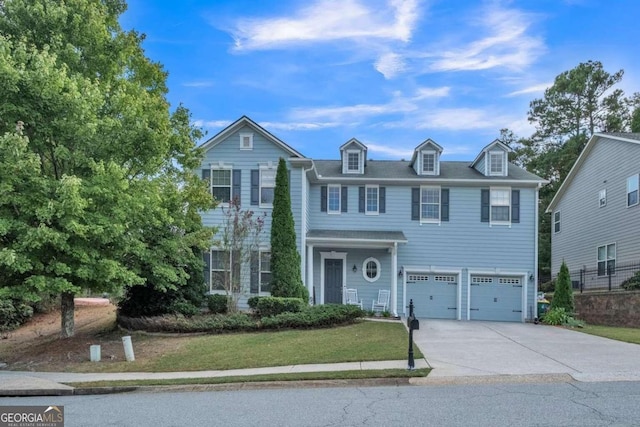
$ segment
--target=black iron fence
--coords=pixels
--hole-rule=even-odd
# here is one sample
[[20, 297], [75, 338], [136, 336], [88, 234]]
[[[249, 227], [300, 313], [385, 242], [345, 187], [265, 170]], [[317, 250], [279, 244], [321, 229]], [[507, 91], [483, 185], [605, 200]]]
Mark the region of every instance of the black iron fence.
[[592, 290], [607, 290], [611, 291], [624, 290], [626, 286], [634, 275], [640, 271], [640, 262], [631, 263], [622, 265], [616, 265], [610, 261], [605, 266], [603, 262], [595, 268], [588, 268], [585, 266], [579, 270], [570, 271], [571, 282], [574, 290], [579, 290], [580, 292]]

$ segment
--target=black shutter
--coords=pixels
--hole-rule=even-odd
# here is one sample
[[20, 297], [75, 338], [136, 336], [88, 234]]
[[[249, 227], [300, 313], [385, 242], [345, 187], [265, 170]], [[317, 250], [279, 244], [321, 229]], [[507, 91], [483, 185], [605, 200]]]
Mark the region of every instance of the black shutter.
[[209, 192], [212, 194], [211, 179], [211, 170], [209, 169], [202, 169], [202, 179], [206, 181], [207, 187]]
[[490, 190], [486, 189], [481, 189], [481, 222], [489, 222], [490, 214]]
[[365, 187], [361, 186], [360, 188], [359, 186], [359, 211], [360, 213], [364, 213], [365, 211]]
[[386, 213], [386, 188], [384, 187], [380, 187], [379, 190], [379, 213]]
[[232, 173], [232, 199], [236, 201], [239, 206], [241, 203], [241, 170], [237, 169], [238, 170], [234, 169]]
[[341, 190], [341, 212], [348, 212], [348, 187], [342, 185]]
[[449, 221], [449, 189], [441, 189], [441, 221]]
[[251, 251], [250, 268], [250, 294], [259, 294], [259, 251]]
[[259, 205], [259, 181], [260, 179], [259, 170], [251, 170], [251, 205]]
[[207, 286], [207, 291], [209, 291], [210, 285], [211, 260], [210, 251], [205, 251], [207, 252], [203, 252], [203, 258], [204, 264], [203, 268], [204, 278], [205, 283]]
[[411, 219], [414, 220], [420, 220], [420, 188], [412, 188], [411, 191], [412, 196], [411, 203]]
[[511, 223], [520, 223], [520, 190], [512, 190], [511, 195]]
[[321, 212], [327, 212], [327, 186], [321, 186], [321, 195], [320, 199], [321, 203]]

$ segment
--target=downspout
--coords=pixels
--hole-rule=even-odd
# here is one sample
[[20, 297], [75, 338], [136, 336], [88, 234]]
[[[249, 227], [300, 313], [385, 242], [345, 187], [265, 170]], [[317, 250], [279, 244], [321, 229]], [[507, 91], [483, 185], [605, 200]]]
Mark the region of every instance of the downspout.
[[397, 257], [398, 243], [394, 241], [394, 245], [392, 249], [392, 264], [391, 273], [392, 277], [391, 288], [391, 294], [390, 303], [391, 313], [393, 317], [398, 317], [397, 308], [397, 273], [398, 269], [397, 264]]
[[538, 236], [539, 228], [539, 190], [542, 185], [540, 182], [536, 188], [535, 195], [535, 205], [534, 209], [535, 213], [534, 216], [535, 220], [534, 233], [535, 244], [534, 257], [534, 272], [533, 270], [534, 283], [533, 314], [534, 318], [538, 318], [537, 306], [538, 284], [538, 270], [539, 254], [538, 256], [539, 248], [539, 240]]
[[[313, 277], [310, 278], [311, 283], [308, 283], [307, 276], [308, 267], [307, 262], [307, 252], [306, 254], [307, 247], [306, 242], [307, 220], [307, 207], [308, 203], [307, 180], [307, 173], [315, 168], [315, 164], [312, 159], [312, 166], [308, 169], [300, 168], [302, 169], [301, 186], [302, 184], [301, 193], [302, 198], [301, 209], [301, 228], [300, 230], [301, 234], [300, 239], [301, 237], [301, 267], [300, 265], [303, 285], [309, 290], [310, 301], [314, 301], [313, 286]], [[310, 260], [313, 264], [313, 249], [312, 247]]]

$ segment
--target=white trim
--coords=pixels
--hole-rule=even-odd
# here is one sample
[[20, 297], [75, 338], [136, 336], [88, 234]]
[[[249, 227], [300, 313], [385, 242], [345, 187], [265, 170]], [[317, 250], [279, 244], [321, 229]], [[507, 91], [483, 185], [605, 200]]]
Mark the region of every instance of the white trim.
[[[253, 139], [254, 135], [253, 132], [241, 132], [239, 133], [240, 141], [240, 150], [252, 150], [253, 148]], [[248, 138], [248, 145], [245, 145], [245, 138]]]
[[[381, 264], [379, 260], [377, 258], [373, 257], [368, 257], [370, 258], [365, 259], [362, 264], [362, 269], [361, 267], [363, 277], [367, 282], [371, 283], [376, 281], [380, 278], [381, 274]], [[374, 262], [376, 265], [376, 276], [372, 278], [368, 277], [366, 269], [367, 265], [370, 262]]]
[[[607, 265], [609, 260], [608, 255], [608, 247], [612, 245], [614, 246], [615, 253], [615, 257], [613, 258], [614, 264], [617, 268], [617, 242], [614, 242], [606, 244], [597, 246], [596, 253], [597, 251], [596, 258], [596, 269], [600, 261], [605, 263], [605, 275], [599, 275], [598, 268], [596, 274], [597, 278], [607, 277]], [[602, 261], [599, 258], [599, 250], [601, 247], [605, 247], [605, 259]], [[615, 275], [615, 266], [614, 269], [614, 273], [611, 275]]]
[[[259, 207], [262, 208], [272, 208], [274, 203], [262, 203], [262, 192], [263, 188], [273, 188], [275, 198], [275, 188], [276, 184], [277, 170], [273, 163], [271, 162], [267, 165], [259, 165], [259, 183], [258, 187]], [[273, 187], [269, 187], [263, 186], [263, 171], [273, 171]]]
[[[552, 221], [552, 226], [553, 234], [557, 234], [561, 232], [562, 228], [562, 215], [561, 210], [557, 210], [553, 212]], [[558, 229], [556, 232], [556, 222], [558, 225]], [[558, 220], [556, 220], [556, 215], [558, 216]]]
[[[223, 163], [221, 160], [219, 163], [210, 163], [210, 174], [209, 191], [213, 196], [213, 171], [218, 171], [222, 170], [229, 171], [229, 201], [223, 201], [219, 199], [219, 207], [228, 207], [230, 199], [231, 201], [233, 198], [233, 165], [228, 163]], [[225, 186], [217, 185], [218, 188], [227, 187]]]
[[495, 277], [518, 277], [522, 278], [522, 285], [521, 298], [522, 302], [521, 309], [521, 317], [520, 321], [524, 323], [526, 320], [527, 292], [528, 286], [528, 279], [529, 273], [518, 270], [518, 271], [498, 269], [500, 268], [492, 269], [477, 269], [469, 268], [467, 271], [467, 311], [466, 320], [471, 320], [470, 316], [471, 306], [471, 276], [474, 275], [490, 276]]
[[325, 296], [325, 259], [339, 259], [343, 260], [343, 281], [342, 286], [343, 290], [342, 295], [344, 304], [344, 290], [346, 287], [347, 277], [346, 268], [347, 252], [338, 252], [333, 251], [329, 252], [320, 252], [321, 258], [320, 285], [320, 300], [319, 304], [324, 304]]
[[391, 249], [391, 286], [390, 307], [389, 309], [393, 317], [398, 317], [397, 306], [397, 285], [398, 287], [397, 278], [398, 264], [397, 260], [398, 256], [398, 243], [394, 242], [393, 246]]
[[[422, 150], [419, 157], [420, 159], [420, 175], [431, 176], [438, 175], [438, 159], [438, 153], [434, 150]], [[424, 155], [433, 155], [433, 161], [434, 159], [433, 167], [433, 171], [424, 171]]]
[[534, 280], [534, 304], [533, 314], [534, 318], [538, 318], [537, 306], [538, 284], [538, 267], [539, 257], [538, 253], [539, 249], [539, 242], [538, 238], [539, 232], [539, 188], [537, 188], [535, 192], [534, 217], [534, 260], [533, 272]]
[[[348, 149], [344, 151], [344, 165], [343, 172], [347, 174], [362, 174], [363, 164], [363, 150], [353, 149]], [[358, 169], [349, 169], [349, 154], [358, 154]]]
[[[261, 273], [263, 272], [262, 267], [262, 254], [265, 253], [271, 253], [271, 248], [259, 248], [258, 251], [258, 273], [257, 271], [258, 279], [258, 286], [259, 288], [258, 295], [263, 296], [271, 296], [271, 291], [267, 292], [262, 290], [262, 275]], [[271, 270], [267, 270], [270, 272], [271, 274]], [[249, 285], [250, 287], [250, 282]]]
[[606, 206], [607, 204], [607, 192], [606, 188], [599, 190], [598, 197], [598, 204], [599, 208], [602, 208]]
[[[491, 226], [495, 225], [502, 226], [511, 226], [512, 204], [512, 200], [511, 187], [490, 187], [489, 208], [489, 225]], [[493, 191], [506, 191], [508, 196], [509, 202], [507, 206], [508, 211], [509, 219], [508, 221], [499, 221], [493, 220], [492, 210], [493, 204]], [[503, 205], [495, 205], [498, 206], [505, 206]]]
[[[501, 150], [488, 150], [486, 156], [485, 163], [487, 172], [486, 176], [506, 176], [506, 162], [505, 160], [507, 156], [505, 151]], [[492, 159], [491, 160], [492, 155], [500, 155], [501, 170], [497, 172], [493, 172], [491, 169], [493, 164]]]
[[314, 245], [307, 245], [306, 253], [307, 261], [307, 279], [306, 283], [310, 298], [309, 303], [312, 303], [314, 299], [314, 285], [313, 281], [314, 269], [313, 261]]
[[[640, 174], [633, 174], [626, 179], [626, 183], [625, 202], [627, 208], [631, 207], [636, 206], [640, 203]], [[632, 204], [629, 204], [629, 194], [635, 191], [637, 193], [636, 198], [636, 202]], [[635, 179], [635, 190], [631, 191], [629, 184], [634, 177]]]
[[456, 320], [461, 320], [462, 318], [461, 306], [462, 296], [462, 268], [441, 267], [435, 266], [425, 266], [421, 267], [411, 266], [402, 266], [403, 276], [403, 299], [404, 315], [408, 316], [407, 307], [407, 275], [413, 273], [430, 273], [428, 274], [440, 273], [457, 275], [457, 297]]
[[[440, 225], [441, 223], [442, 204], [441, 187], [437, 185], [421, 185], [420, 188], [420, 224], [436, 224]], [[422, 214], [423, 212], [422, 208], [423, 202], [423, 193], [422, 195], [424, 189], [438, 189], [438, 202], [437, 207], [438, 219], [427, 218], [423, 218]], [[426, 203], [432, 205], [435, 203]]]

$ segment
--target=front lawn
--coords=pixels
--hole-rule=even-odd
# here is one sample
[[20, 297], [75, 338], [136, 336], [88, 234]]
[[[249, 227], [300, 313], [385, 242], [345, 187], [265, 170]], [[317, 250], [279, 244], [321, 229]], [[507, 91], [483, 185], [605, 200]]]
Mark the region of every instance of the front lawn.
[[[289, 330], [285, 331], [196, 336], [185, 336], [180, 339], [180, 344], [156, 357], [132, 362], [98, 363], [84, 362], [73, 371], [80, 372], [154, 372], [220, 370], [323, 363], [334, 363], [360, 361], [401, 360], [407, 358], [408, 334], [404, 326], [398, 322], [385, 322], [363, 321], [352, 325], [324, 329], [306, 330]], [[415, 358], [424, 357], [414, 345]], [[156, 337], [146, 337], [146, 345]]]
[[574, 330], [594, 335], [630, 343], [640, 344], [640, 328], [622, 327], [603, 326], [591, 325], [586, 325], [582, 328], [576, 328]]

